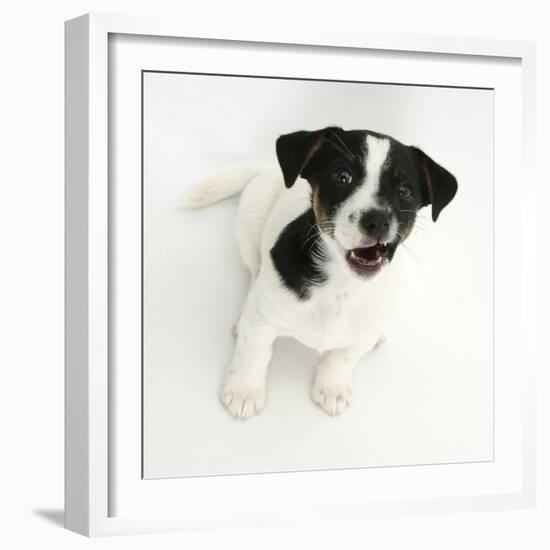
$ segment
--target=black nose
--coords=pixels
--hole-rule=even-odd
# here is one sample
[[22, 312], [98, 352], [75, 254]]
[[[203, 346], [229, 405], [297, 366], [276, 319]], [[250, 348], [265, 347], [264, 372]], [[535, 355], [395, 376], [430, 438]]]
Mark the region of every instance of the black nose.
[[390, 218], [386, 211], [380, 210], [368, 210], [370, 211], [363, 212], [360, 218], [359, 223], [360, 226], [365, 233], [372, 238], [379, 239], [386, 237], [389, 230], [390, 222]]

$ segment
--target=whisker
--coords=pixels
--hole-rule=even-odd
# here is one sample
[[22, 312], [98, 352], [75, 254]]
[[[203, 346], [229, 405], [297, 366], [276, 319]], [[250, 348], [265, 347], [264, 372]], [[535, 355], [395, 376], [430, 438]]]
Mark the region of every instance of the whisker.
[[306, 239], [304, 241], [301, 248], [304, 249], [306, 245], [309, 241], [316, 240], [320, 238], [320, 235], [319, 235], [315, 233]]
[[415, 219], [414, 228], [418, 228], [422, 231], [427, 234], [431, 237], [428, 232], [427, 229], [422, 226], [422, 222], [428, 222], [429, 220], [417, 211], [416, 210], [404, 209], [400, 209], [399, 212], [404, 213], [414, 213], [415, 215]]
[[425, 214], [420, 211], [411, 209], [400, 209], [399, 212], [408, 213], [415, 213], [417, 217], [422, 219], [426, 221], [430, 221], [430, 217], [429, 219]]
[[[311, 242], [310, 246], [308, 247], [310, 250], [318, 243], [321, 238], [319, 235], [315, 235], [315, 237]], [[306, 243], [303, 244], [302, 249], [304, 248]]]
[[337, 144], [333, 142], [330, 140], [326, 139], [325, 141], [333, 148], [339, 152], [346, 158], [351, 162], [353, 161], [353, 158], [343, 149]]
[[346, 151], [339, 146], [339, 145], [335, 143], [331, 140], [325, 138], [326, 143], [327, 143], [332, 147], [338, 151], [346, 158], [351, 162], [353, 162], [354, 158]]
[[420, 264], [418, 260], [409, 247], [405, 245], [403, 241], [402, 236], [400, 232], [396, 232], [400, 238], [400, 244], [409, 255], [415, 263], [420, 270], [423, 271], [423, 269]]
[[351, 155], [352, 159], [355, 159], [355, 156], [346, 144], [338, 134], [335, 134], [337, 133], [330, 129], [329, 128], [330, 133], [340, 142], [347, 152]]
[[305, 239], [306, 241], [307, 239], [311, 233], [317, 226], [317, 224], [312, 224], [314, 225], [311, 225], [306, 234]]
[[411, 234], [415, 232], [413, 231], [417, 229], [419, 230], [425, 235], [431, 238], [433, 238], [432, 237], [431, 233], [420, 225], [415, 223], [414, 227], [413, 225], [413, 230], [411, 233]]
[[414, 236], [414, 230], [417, 229], [423, 233], [425, 235], [431, 238], [432, 236], [429, 231], [425, 228], [416, 220], [414, 224], [412, 229], [407, 236], [407, 238], [410, 238], [413, 234]]
[[[314, 224], [310, 227], [302, 244], [302, 249], [305, 248], [306, 244], [310, 241], [316, 237], [320, 238], [322, 237], [321, 232], [324, 230], [330, 230], [334, 228], [334, 224], [332, 222], [328, 222], [323, 222]], [[315, 233], [311, 234], [311, 232], [316, 229], [319, 229], [319, 234]]]
[[423, 221], [432, 222], [432, 219], [426, 215], [421, 213], [417, 213], [417, 217]]

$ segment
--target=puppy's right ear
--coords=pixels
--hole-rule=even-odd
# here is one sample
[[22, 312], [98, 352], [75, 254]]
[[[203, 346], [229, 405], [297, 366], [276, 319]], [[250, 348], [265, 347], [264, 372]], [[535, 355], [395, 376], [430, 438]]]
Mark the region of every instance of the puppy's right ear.
[[276, 151], [278, 160], [283, 173], [285, 184], [287, 188], [291, 187], [299, 176], [302, 175], [307, 166], [315, 154], [322, 144], [326, 129], [315, 131], [300, 131], [280, 136], [276, 142]]

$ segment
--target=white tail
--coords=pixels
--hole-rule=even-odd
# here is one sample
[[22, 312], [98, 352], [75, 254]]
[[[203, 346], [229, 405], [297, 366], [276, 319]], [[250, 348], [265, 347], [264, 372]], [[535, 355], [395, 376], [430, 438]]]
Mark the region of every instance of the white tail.
[[207, 206], [234, 195], [239, 194], [254, 177], [259, 173], [259, 169], [235, 169], [220, 174], [216, 174], [201, 181], [192, 187], [187, 193], [185, 197], [185, 205], [190, 208], [201, 208]]

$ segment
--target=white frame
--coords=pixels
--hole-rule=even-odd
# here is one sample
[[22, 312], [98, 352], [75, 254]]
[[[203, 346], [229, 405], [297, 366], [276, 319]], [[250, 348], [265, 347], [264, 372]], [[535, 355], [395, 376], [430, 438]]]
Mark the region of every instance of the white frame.
[[[131, 518], [109, 517], [109, 429], [108, 322], [108, 207], [108, 34], [120, 34], [183, 37], [316, 46], [348, 47], [400, 51], [514, 58], [522, 63], [523, 183], [524, 196], [534, 197], [535, 185], [532, 176], [534, 125], [534, 76], [535, 50], [534, 43], [374, 33], [317, 33], [255, 27], [247, 32], [213, 28], [203, 29], [168, 20], [128, 16], [87, 15], [66, 22], [66, 452], [66, 527], [88, 536], [174, 530], [211, 526], [244, 525], [292, 520], [301, 515], [297, 510], [267, 518], [242, 517], [229, 521], [187, 521], [183, 518]], [[359, 518], [367, 516], [517, 508], [533, 506], [535, 497], [535, 407], [534, 374], [536, 361], [534, 340], [535, 288], [526, 288], [524, 294], [525, 319], [531, 319], [527, 335], [522, 398], [522, 491], [503, 495], [488, 495], [417, 500], [385, 502], [366, 505], [361, 503], [333, 505], [326, 513], [333, 518]], [[534, 270], [535, 245], [529, 242], [524, 251], [527, 265]], [[535, 220], [533, 215], [524, 218], [524, 233], [534, 232]]]

